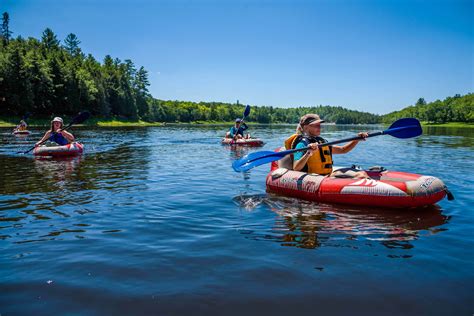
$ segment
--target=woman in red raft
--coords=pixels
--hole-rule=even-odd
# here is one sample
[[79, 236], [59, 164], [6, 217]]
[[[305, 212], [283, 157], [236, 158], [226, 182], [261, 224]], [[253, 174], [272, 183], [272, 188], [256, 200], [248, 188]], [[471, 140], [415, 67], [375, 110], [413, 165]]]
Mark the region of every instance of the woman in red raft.
[[[435, 177], [386, 170], [382, 167], [373, 167], [368, 170], [359, 170], [355, 168], [334, 168], [332, 154], [345, 154], [357, 146], [358, 140], [350, 142], [343, 146], [323, 146], [327, 141], [320, 136], [322, 119], [316, 114], [307, 114], [301, 118], [297, 128], [297, 132], [285, 141], [285, 147], [276, 151], [309, 147], [307, 151], [294, 153], [272, 163], [272, 167], [266, 181], [267, 191], [287, 196], [328, 203], [395, 208], [407, 208], [424, 206], [434, 204], [445, 197], [448, 191], [443, 182]], [[364, 139], [369, 135], [363, 132], [357, 135]]]
[[[56, 156], [60, 157], [65, 156], [74, 156], [83, 152], [83, 145], [77, 142], [74, 142], [75, 139], [73, 135], [67, 131], [62, 129], [64, 128], [63, 119], [59, 117], [55, 117], [51, 122], [51, 129], [47, 131], [40, 141], [35, 144], [34, 155], [39, 156]], [[60, 146], [47, 147], [49, 146], [39, 146], [48, 140], [56, 143]]]

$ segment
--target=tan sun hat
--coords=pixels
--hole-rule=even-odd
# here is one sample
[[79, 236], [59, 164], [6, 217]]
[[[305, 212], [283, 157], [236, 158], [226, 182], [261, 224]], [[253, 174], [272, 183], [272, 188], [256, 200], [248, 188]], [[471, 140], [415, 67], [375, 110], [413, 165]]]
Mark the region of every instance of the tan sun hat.
[[61, 122], [59, 123], [63, 124], [63, 119], [60, 117], [53, 117], [55, 118], [51, 121], [54, 122]]
[[315, 114], [305, 114], [307, 115], [302, 116], [300, 120], [300, 125], [303, 126], [308, 125], [312, 125], [319, 124], [325, 122], [325, 121], [320, 118], [319, 115]]

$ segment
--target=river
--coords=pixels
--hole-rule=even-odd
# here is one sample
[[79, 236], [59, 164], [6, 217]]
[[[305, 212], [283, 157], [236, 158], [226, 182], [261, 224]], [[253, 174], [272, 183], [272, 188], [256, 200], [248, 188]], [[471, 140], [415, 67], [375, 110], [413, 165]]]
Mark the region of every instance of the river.
[[[329, 315], [471, 315], [474, 311], [474, 216], [472, 211], [474, 179], [474, 129], [429, 127], [419, 138], [401, 140], [387, 136], [375, 137], [361, 143], [349, 154], [335, 156], [336, 165], [384, 166], [388, 169], [431, 175], [443, 180], [457, 199], [426, 208], [396, 210], [317, 204], [265, 193], [265, 178], [270, 166], [261, 166], [242, 174], [232, 171], [231, 162], [251, 151], [276, 149], [294, 131], [294, 126], [251, 126], [251, 132], [265, 141], [263, 148], [233, 149], [220, 145], [220, 138], [225, 132], [225, 126], [178, 126], [122, 128], [72, 128], [73, 134], [85, 144], [86, 152], [80, 157], [60, 160], [36, 159], [31, 155], [15, 154], [20, 150], [25, 150], [41, 137], [42, 130], [33, 129], [34, 134], [25, 138], [13, 137], [6, 128], [0, 129], [0, 315], [242, 315], [246, 314], [283, 315], [302, 313]], [[332, 140], [353, 136], [356, 132], [381, 130], [382, 126], [323, 126], [323, 137]]]

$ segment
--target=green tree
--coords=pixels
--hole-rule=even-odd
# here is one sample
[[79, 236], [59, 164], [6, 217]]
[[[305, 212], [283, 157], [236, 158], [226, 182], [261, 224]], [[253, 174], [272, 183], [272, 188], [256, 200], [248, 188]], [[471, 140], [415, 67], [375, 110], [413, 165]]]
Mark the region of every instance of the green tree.
[[80, 52], [79, 45], [81, 43], [75, 34], [71, 33], [70, 34], [69, 33], [64, 41], [65, 45], [64, 46], [67, 51], [72, 55], [75, 55], [79, 53]]
[[50, 28], [47, 28], [43, 31], [42, 36], [42, 42], [44, 46], [48, 49], [57, 48], [59, 45], [59, 40], [57, 40], [57, 36], [54, 33]]
[[419, 98], [416, 103], [416, 106], [425, 105], [426, 105], [426, 102], [424, 98]]
[[4, 44], [8, 44], [9, 41], [12, 33], [9, 28], [9, 20], [10, 22], [9, 14], [6, 12], [4, 12], [2, 16], [2, 17], [1, 36], [4, 43]]
[[148, 87], [150, 84], [148, 78], [148, 73], [143, 66], [138, 69], [135, 75], [134, 81], [134, 85], [136, 97], [136, 101], [138, 113], [139, 117], [144, 117], [148, 109], [148, 104], [147, 100], [148, 96]]

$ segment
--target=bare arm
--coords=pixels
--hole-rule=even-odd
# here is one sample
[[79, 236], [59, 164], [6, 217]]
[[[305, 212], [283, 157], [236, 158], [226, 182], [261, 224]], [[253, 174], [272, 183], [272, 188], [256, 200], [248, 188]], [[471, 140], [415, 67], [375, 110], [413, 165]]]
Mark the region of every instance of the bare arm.
[[293, 170], [298, 171], [302, 170], [306, 164], [309, 158], [311, 157], [312, 153], [309, 149], [302, 157], [302, 158], [293, 162]]
[[302, 170], [306, 164], [308, 160], [313, 154], [314, 150], [316, 150], [318, 147], [319, 146], [315, 143], [314, 143], [307, 145], [312, 148], [310, 149], [308, 149], [304, 155], [298, 160], [294, 160], [293, 163], [293, 170], [298, 171]]
[[60, 133], [63, 136], [70, 142], [73, 142], [75, 139], [73, 135], [67, 131], [63, 130], [61, 130]]
[[46, 141], [50, 137], [51, 133], [50, 131], [47, 131], [43, 137], [42, 136], [41, 140], [36, 143], [35, 146], [37, 146]]
[[[342, 146], [332, 146], [332, 150], [333, 154], [344, 154], [352, 150], [358, 144], [360, 140], [355, 140], [354, 140]], [[362, 132], [357, 135], [363, 138], [362, 139], [360, 139], [365, 141], [365, 139], [368, 135], [368, 133]]]

